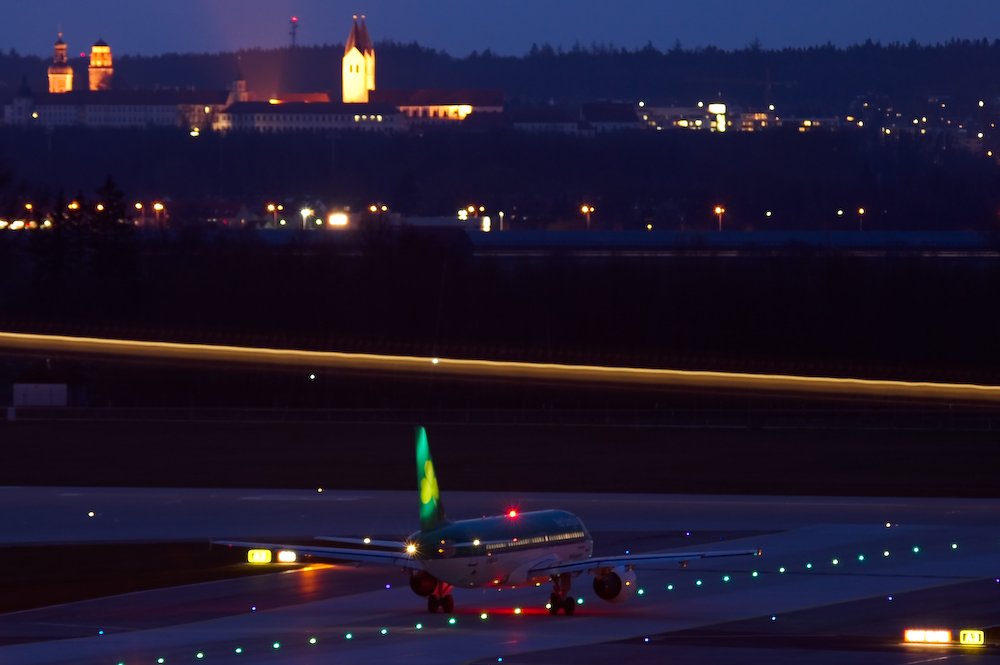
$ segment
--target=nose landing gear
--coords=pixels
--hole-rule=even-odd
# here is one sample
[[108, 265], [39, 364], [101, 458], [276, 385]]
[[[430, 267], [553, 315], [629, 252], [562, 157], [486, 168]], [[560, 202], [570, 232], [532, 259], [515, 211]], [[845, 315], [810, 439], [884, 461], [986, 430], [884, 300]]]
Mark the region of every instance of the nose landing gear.
[[568, 573], [560, 575], [554, 575], [551, 577], [553, 588], [550, 598], [548, 609], [550, 614], [554, 616], [558, 614], [561, 609], [566, 616], [573, 616], [576, 606], [576, 599], [568, 594], [571, 588], [571, 577]]
[[452, 594], [452, 586], [439, 581], [432, 594], [428, 596], [427, 603], [428, 613], [437, 613], [438, 609], [447, 614], [453, 612], [454, 608], [454, 600]]

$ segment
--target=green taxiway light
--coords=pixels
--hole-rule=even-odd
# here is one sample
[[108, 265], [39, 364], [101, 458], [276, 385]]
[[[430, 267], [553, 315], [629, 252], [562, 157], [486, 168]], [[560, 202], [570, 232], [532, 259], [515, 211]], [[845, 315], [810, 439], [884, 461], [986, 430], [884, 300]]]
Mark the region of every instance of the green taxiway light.
[[238, 655], [243, 653], [243, 649], [240, 647], [238, 647], [234, 649], [234, 653]]
[[702, 580], [698, 579], [700, 580], [696, 580], [696, 586], [702, 586], [703, 583]]
[[352, 640], [353, 638], [353, 634], [349, 632], [347, 634], [346, 632], [345, 639], [348, 640]]
[[778, 572], [783, 574], [784, 572], [785, 574], [786, 570], [784, 566], [780, 567]]
[[919, 546], [914, 546], [912, 549], [913, 553], [915, 553], [915, 554], [920, 552], [920, 550]]
[[728, 583], [730, 580], [731, 579], [729, 575], [726, 575], [722, 577], [724, 583]]
[[415, 625], [415, 629], [418, 630], [422, 630], [423, 626], [422, 623], [418, 623], [416, 624]]
[[202, 652], [197, 652], [196, 655], [196, 659], [200, 659], [198, 660], [204, 659], [204, 653]]
[[839, 564], [839, 559], [835, 558], [832, 560], [832, 564], [835, 566]]
[[387, 628], [383, 628], [380, 630], [380, 634], [383, 635], [387, 635], [388, 633], [389, 632]]
[[165, 662], [165, 658], [161, 657], [157, 659], [157, 663], [160, 665], [163, 665]]
[[806, 569], [812, 569], [813, 565], [811, 562], [805, 565]]
[[957, 550], [958, 548], [958, 544], [956, 543], [952, 543], [951, 545], [951, 549], [953, 550]]
[[488, 619], [488, 614], [485, 612], [484, 612], [480, 614], [480, 619], [485, 621], [486, 620]]
[[645, 592], [643, 588], [639, 588], [637, 592], [639, 596], [644, 595]]
[[668, 591], [672, 591], [674, 589], [674, 585], [673, 584], [669, 584], [665, 587]]
[[889, 550], [885, 550], [884, 552], [883, 550], [883, 557], [888, 557], [890, 556], [890, 552]]
[[277, 641], [272, 644], [272, 648], [276, 650], [280, 649], [282, 647], [281, 646], [280, 642], [277, 642]]
[[455, 625], [457, 621], [455, 617], [450, 617], [448, 620], [448, 624], [451, 625]]
[[757, 578], [759, 575], [758, 571], [752, 571], [752, 577]]
[[312, 645], [313, 645], [317, 644], [317, 638], [315, 637], [311, 637], [309, 640], [309, 644]]

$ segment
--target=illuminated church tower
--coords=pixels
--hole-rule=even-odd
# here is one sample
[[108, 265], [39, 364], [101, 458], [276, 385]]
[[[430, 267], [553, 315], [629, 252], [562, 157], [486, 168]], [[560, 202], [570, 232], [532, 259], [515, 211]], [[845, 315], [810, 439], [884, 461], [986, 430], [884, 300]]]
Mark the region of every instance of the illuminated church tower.
[[105, 41], [101, 39], [93, 45], [91, 53], [89, 72], [89, 89], [92, 91], [99, 91], [110, 90], [113, 76], [113, 69], [111, 49]]
[[57, 41], [55, 44], [53, 62], [48, 69], [49, 92], [53, 94], [59, 94], [72, 92], [73, 88], [73, 71], [68, 62], [67, 46], [63, 38], [62, 33], [59, 33]]
[[354, 16], [354, 23], [346, 44], [342, 67], [343, 85], [343, 103], [367, 103], [369, 99], [369, 92], [375, 90], [375, 50], [367, 29], [365, 17]]

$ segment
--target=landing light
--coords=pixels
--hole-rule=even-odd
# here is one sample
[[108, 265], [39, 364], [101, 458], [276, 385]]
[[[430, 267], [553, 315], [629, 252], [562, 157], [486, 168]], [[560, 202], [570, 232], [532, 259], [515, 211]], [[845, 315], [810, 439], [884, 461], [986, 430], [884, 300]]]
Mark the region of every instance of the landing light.
[[406, 545], [406, 553], [410, 555], [414, 555], [417, 551], [417, 548], [415, 544], [410, 543]]

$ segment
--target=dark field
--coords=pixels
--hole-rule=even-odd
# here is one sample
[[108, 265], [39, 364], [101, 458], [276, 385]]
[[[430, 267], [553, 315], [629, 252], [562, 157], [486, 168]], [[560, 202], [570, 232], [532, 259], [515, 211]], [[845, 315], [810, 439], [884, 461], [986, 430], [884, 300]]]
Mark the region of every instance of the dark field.
[[[427, 423], [443, 488], [455, 490], [769, 494], [786, 495], [955, 496], [998, 497], [995, 471], [1000, 460], [996, 431], [967, 427], [906, 430], [906, 417], [919, 418], [917, 411], [893, 415], [896, 427], [851, 427], [851, 416], [843, 416], [841, 427], [774, 426], [775, 420], [763, 426], [694, 424], [682, 426], [441, 424]], [[412, 429], [405, 424], [365, 424], [306, 422], [66, 422], [0, 422], [5, 461], [0, 471], [0, 485], [385, 489], [413, 488]]]

